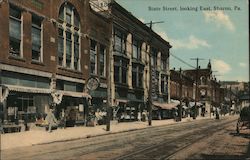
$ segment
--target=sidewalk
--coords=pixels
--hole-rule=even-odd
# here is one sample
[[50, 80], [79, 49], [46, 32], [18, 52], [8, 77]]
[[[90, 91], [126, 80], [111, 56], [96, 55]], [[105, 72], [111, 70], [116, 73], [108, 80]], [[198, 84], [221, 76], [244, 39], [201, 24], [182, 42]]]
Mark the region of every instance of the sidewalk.
[[[88, 127], [82, 126], [63, 129], [59, 129], [55, 130], [54, 129], [52, 133], [49, 133], [44, 130], [34, 130], [23, 132], [14, 133], [6, 134], [1, 134], [1, 150], [9, 149], [19, 147], [29, 146], [41, 144], [51, 143], [55, 142], [66, 141], [97, 136], [108, 134], [123, 132], [141, 129], [149, 127], [159, 126], [172, 124], [177, 123], [182, 123], [191, 121], [195, 121], [191, 118], [183, 118], [181, 122], [176, 122], [172, 119], [164, 120], [153, 120], [152, 122], [152, 126], [148, 126], [148, 122], [137, 122], [139, 121], [131, 122], [124, 122], [115, 124], [111, 124], [110, 131], [106, 131], [106, 125], [98, 125], [94, 127]], [[206, 119], [210, 119], [210, 117], [196, 117], [198, 118], [196, 120]]]

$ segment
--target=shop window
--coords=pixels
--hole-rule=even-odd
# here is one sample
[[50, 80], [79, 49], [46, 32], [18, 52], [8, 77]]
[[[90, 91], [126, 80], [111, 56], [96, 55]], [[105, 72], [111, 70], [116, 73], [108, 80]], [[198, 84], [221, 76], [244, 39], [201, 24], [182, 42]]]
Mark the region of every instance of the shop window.
[[91, 74], [95, 74], [96, 76], [97, 72], [97, 45], [96, 41], [92, 40], [90, 42], [90, 72]]
[[21, 37], [22, 31], [22, 27], [21, 11], [16, 8], [12, 6], [10, 6], [9, 11], [9, 48], [11, 56], [22, 57], [21, 48], [21, 44], [22, 40]]
[[42, 23], [41, 19], [33, 15], [32, 16], [32, 34], [31, 32], [32, 36], [32, 60], [42, 62], [42, 30], [41, 21]]
[[30, 122], [35, 121], [36, 108], [34, 104], [34, 97], [33, 95], [25, 94], [11, 94], [13, 95], [9, 95], [7, 100], [8, 114], [8, 120], [10, 121], [21, 120], [25, 120], [26, 122]]
[[75, 8], [71, 4], [67, 3], [65, 3], [65, 4], [61, 6], [59, 14], [59, 19], [58, 38], [58, 65], [64, 67], [80, 71], [80, 42], [81, 37], [80, 36], [80, 18]]

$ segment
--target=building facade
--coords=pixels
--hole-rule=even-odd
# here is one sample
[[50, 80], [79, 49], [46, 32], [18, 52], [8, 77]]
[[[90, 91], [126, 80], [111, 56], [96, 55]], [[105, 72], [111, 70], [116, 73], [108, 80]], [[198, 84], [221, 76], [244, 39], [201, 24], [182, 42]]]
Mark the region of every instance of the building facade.
[[[195, 93], [195, 98], [196, 102], [198, 102], [200, 106], [197, 110], [197, 115], [211, 116], [213, 114], [220, 108], [222, 102], [221, 101], [221, 96], [220, 86], [219, 82], [216, 79], [212, 74], [212, 67], [210, 61], [209, 62], [206, 68], [198, 68], [198, 72], [196, 69], [189, 70], [185, 70], [184, 73], [187, 76], [191, 78], [195, 81], [195, 85], [197, 85], [197, 93]], [[196, 75], [197, 77], [197, 84], [196, 81]]]
[[[0, 78], [1, 118], [6, 122], [18, 123], [25, 121], [25, 123], [33, 122], [38, 118], [46, 115], [52, 104], [58, 119], [64, 117], [72, 121], [86, 121], [91, 111], [104, 110], [109, 100], [113, 110], [113, 117], [126, 120], [137, 120], [139, 115], [148, 110], [147, 103], [150, 95], [154, 105], [160, 109], [170, 101], [170, 91], [169, 50], [172, 46], [164, 40], [149, 27], [144, 24], [113, 0], [108, 6], [106, 10], [98, 9], [90, 0], [47, 0], [43, 1], [39, 0], [25, 1], [3, 0], [0, 5], [0, 28]], [[98, 80], [99, 86], [96, 90], [89, 90], [86, 85], [91, 77]]]
[[[110, 2], [110, 9], [112, 17], [112, 41], [111, 56], [110, 58], [112, 67], [110, 71], [111, 75], [111, 88], [112, 92], [111, 96], [112, 102], [112, 106], [114, 106], [114, 117], [123, 117], [123, 119], [136, 120], [143, 110], [149, 109], [146, 103], [148, 100], [151, 82], [152, 84], [152, 100], [161, 103], [167, 103], [169, 90], [168, 84], [169, 78], [169, 50], [171, 47], [169, 43], [164, 40], [151, 29], [114, 1]], [[150, 66], [152, 70], [150, 72]], [[152, 81], [150, 78], [151, 75]]]
[[[108, 19], [92, 10], [88, 0], [83, 1], [75, 0], [39, 0], [25, 1], [5, 0], [0, 3], [0, 21], [4, 23], [0, 23], [0, 68], [1, 96], [3, 119], [11, 122], [16, 121], [20, 121], [34, 122], [37, 116], [41, 116], [47, 112], [51, 104], [56, 104], [56, 116], [59, 117], [63, 114], [69, 118], [75, 120], [81, 120], [86, 119], [88, 108], [88, 99], [92, 96], [96, 105], [102, 105], [104, 99], [107, 99], [106, 94], [107, 84], [106, 86], [107, 76], [106, 78], [108, 57], [110, 42], [109, 44], [110, 23]], [[85, 87], [88, 77], [97, 77], [100, 81], [100, 88], [94, 92], [89, 92]]]

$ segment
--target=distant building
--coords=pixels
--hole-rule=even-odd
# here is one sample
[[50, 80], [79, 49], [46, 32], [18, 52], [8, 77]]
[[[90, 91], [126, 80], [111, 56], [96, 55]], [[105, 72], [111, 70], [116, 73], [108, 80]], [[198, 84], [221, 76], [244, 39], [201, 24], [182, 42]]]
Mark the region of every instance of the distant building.
[[[220, 108], [221, 100], [221, 96], [220, 84], [212, 74], [212, 67], [210, 61], [209, 62], [206, 68], [199, 68], [198, 71], [198, 80], [196, 85], [198, 85], [197, 96], [196, 98], [195, 96], [196, 101], [202, 104], [202, 106], [200, 109], [199, 114], [203, 113], [204, 114], [207, 116], [209, 116], [213, 113], [215, 113], [216, 108]], [[191, 69], [193, 70], [184, 70], [184, 74], [189, 77], [193, 79], [195, 82], [196, 84], [196, 76], [197, 72], [196, 69]]]

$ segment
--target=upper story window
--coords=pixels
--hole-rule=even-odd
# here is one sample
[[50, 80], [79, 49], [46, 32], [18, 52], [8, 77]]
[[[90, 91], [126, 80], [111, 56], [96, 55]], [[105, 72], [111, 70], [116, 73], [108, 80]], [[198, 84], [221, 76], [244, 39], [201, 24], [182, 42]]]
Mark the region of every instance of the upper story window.
[[90, 42], [90, 73], [93, 74], [97, 74], [97, 45], [96, 41], [92, 40]]
[[99, 62], [100, 60], [100, 76], [105, 77], [106, 77], [106, 47], [102, 45], [100, 45], [100, 55], [99, 60], [100, 58]]
[[59, 14], [59, 22], [60, 24], [58, 30], [58, 65], [64, 67], [71, 69], [78, 70], [80, 71], [80, 58], [81, 60], [80, 51], [81, 46], [80, 39], [81, 41], [80, 30], [80, 18], [74, 6], [68, 3], [65, 3], [65, 4], [61, 6]]
[[163, 70], [167, 70], [167, 58], [163, 56], [161, 58], [161, 69]]
[[125, 54], [126, 56], [126, 35], [122, 32], [116, 29], [115, 28], [114, 35], [114, 50], [122, 54]]
[[140, 61], [141, 59], [141, 45], [139, 41], [135, 39], [133, 39], [133, 48], [132, 46], [133, 54], [133, 59], [136, 59]]
[[60, 9], [59, 15], [59, 19], [63, 21], [68, 25], [70, 26], [70, 25], [74, 26], [78, 28], [80, 28], [80, 19], [78, 14], [74, 6], [68, 3], [65, 3]]
[[157, 50], [153, 48], [152, 47], [151, 56], [151, 66], [154, 68], [158, 67], [157, 66]]
[[22, 41], [21, 37], [22, 31], [22, 20], [21, 11], [18, 9], [12, 6], [10, 6], [9, 11], [9, 46], [10, 54], [14, 56], [21, 57], [22, 57], [21, 49]]
[[143, 67], [141, 65], [137, 65], [133, 64], [132, 67], [132, 86], [136, 88], [136, 87], [138, 88], [142, 88], [143, 86]]
[[167, 80], [168, 82], [168, 77], [165, 75], [161, 75], [161, 93], [163, 94], [167, 94], [168, 90], [166, 89], [168, 89], [168, 85]]
[[122, 59], [118, 58], [114, 60], [114, 81], [117, 83], [127, 84], [127, 75], [128, 65], [128, 61], [126, 59], [120, 58]]
[[42, 62], [42, 32], [42, 20], [40, 18], [33, 15], [32, 16], [32, 31], [31, 33], [32, 37], [31, 35], [32, 41], [32, 60], [35, 61]]
[[206, 79], [206, 78], [207, 77], [204, 76], [200, 77], [201, 84], [200, 82], [201, 85], [206, 85], [207, 84]]

